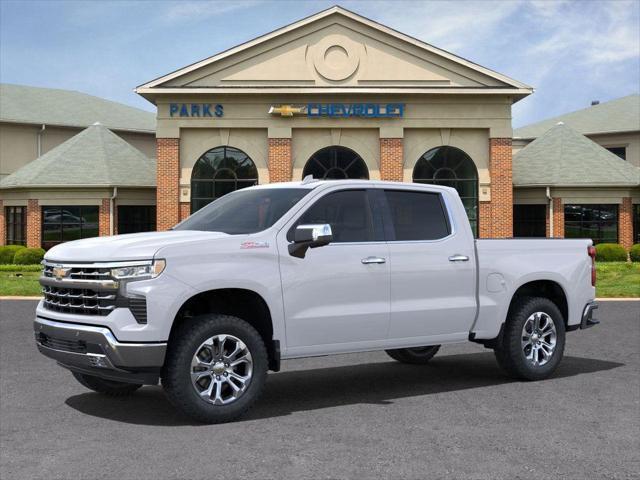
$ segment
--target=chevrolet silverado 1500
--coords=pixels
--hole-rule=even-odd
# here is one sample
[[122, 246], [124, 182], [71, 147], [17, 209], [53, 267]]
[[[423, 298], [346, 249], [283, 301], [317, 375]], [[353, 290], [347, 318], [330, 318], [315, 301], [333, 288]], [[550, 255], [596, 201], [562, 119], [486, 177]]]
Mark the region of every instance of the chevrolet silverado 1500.
[[87, 239], [57, 245], [46, 253], [41, 280], [44, 298], [38, 303], [34, 327], [38, 350], [72, 372], [84, 387], [109, 395], [127, 395], [144, 385], [162, 384], [172, 404], [198, 421], [214, 423], [236, 419], [254, 403], [264, 386], [268, 370], [278, 371], [283, 359], [377, 350], [384, 350], [399, 363], [424, 364], [445, 344], [473, 341], [495, 350], [497, 361], [510, 376], [534, 381], [550, 376], [562, 359], [566, 332], [596, 324], [594, 252], [591, 240], [522, 239], [475, 240], [462, 203], [455, 190], [440, 186], [357, 180], [307, 181], [250, 187], [223, 196], [167, 231]]

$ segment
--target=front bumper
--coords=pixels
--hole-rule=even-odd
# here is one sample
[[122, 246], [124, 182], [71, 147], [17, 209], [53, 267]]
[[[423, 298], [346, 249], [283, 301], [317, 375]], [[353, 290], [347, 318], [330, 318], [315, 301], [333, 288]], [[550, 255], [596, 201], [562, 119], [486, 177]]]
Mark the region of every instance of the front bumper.
[[163, 365], [167, 346], [166, 342], [141, 343], [119, 342], [109, 328], [82, 324], [61, 322], [37, 316], [34, 322], [34, 330], [37, 347], [41, 353], [55, 360], [62, 366], [74, 371], [112, 380], [155, 385], [159, 381], [160, 370]]

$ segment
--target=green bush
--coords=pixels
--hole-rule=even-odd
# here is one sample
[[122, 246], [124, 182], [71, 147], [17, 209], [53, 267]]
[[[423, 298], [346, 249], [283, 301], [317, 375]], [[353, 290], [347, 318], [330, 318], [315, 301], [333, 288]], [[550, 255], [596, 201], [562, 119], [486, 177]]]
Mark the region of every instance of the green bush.
[[0, 246], [0, 264], [12, 264], [14, 261], [14, 257], [17, 251], [21, 250], [26, 248], [21, 245], [8, 245], [6, 246]]
[[595, 246], [596, 250], [596, 260], [602, 262], [627, 261], [627, 253], [623, 246], [619, 244], [609, 243], [603, 243]]
[[629, 254], [630, 252], [630, 258], [632, 262], [640, 262], [640, 244], [634, 244], [631, 248]]
[[18, 265], [30, 265], [37, 264], [41, 262], [43, 258], [45, 253], [44, 249], [40, 248], [25, 248], [25, 249], [18, 251], [15, 255], [13, 264], [14, 263]]

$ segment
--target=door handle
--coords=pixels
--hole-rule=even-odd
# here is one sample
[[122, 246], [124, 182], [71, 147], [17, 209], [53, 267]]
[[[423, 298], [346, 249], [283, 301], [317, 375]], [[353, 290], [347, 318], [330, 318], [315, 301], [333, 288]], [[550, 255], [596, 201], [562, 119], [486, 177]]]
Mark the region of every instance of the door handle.
[[448, 259], [451, 262], [464, 262], [469, 261], [469, 257], [464, 255], [456, 254], [455, 255], [449, 256]]
[[386, 261], [386, 259], [381, 257], [369, 256], [370, 257], [363, 258], [361, 261], [362, 264], [384, 264]]

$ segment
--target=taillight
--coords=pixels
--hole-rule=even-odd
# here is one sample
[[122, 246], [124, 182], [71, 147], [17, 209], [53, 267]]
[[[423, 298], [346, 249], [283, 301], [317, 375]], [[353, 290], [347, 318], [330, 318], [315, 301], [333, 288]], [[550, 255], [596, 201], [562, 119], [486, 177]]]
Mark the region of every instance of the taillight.
[[588, 254], [591, 259], [591, 280], [592, 286], [596, 287], [596, 269], [595, 262], [596, 254], [596, 250], [594, 246], [589, 246], [588, 249]]

